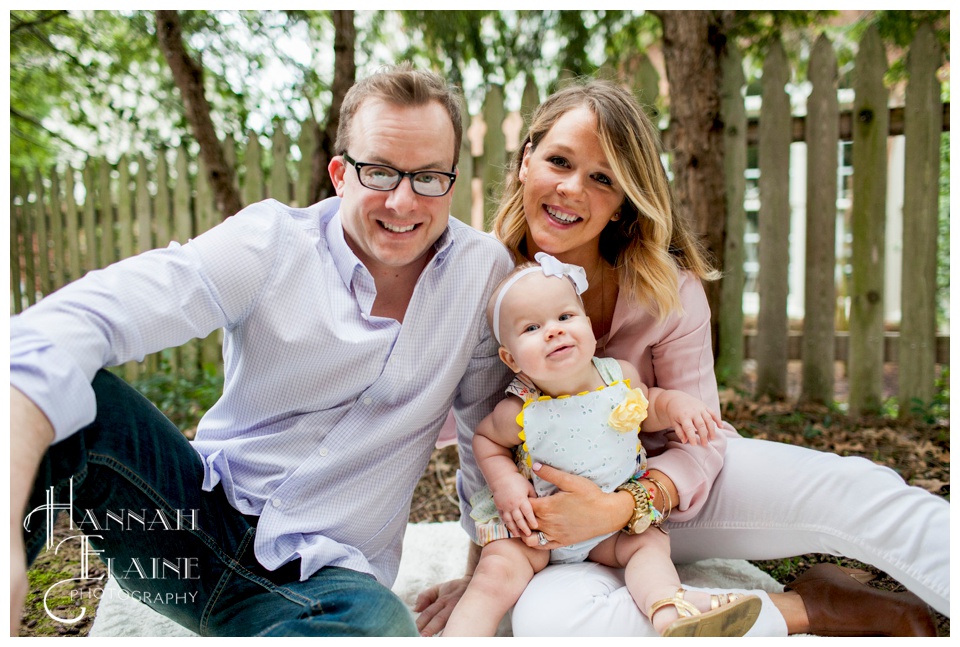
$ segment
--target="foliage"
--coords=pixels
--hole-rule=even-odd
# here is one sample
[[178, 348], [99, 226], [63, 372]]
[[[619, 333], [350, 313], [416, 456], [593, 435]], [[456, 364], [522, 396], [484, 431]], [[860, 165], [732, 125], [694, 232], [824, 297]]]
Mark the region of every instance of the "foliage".
[[906, 406], [911, 416], [919, 422], [926, 425], [935, 426], [949, 419], [950, 411], [949, 367], [943, 367], [941, 373], [935, 380], [933, 401], [925, 402], [917, 398], [913, 398], [906, 404], [902, 403], [896, 398], [890, 397], [884, 403], [884, 414], [893, 417], [898, 415], [901, 407]]
[[766, 50], [774, 40], [780, 39], [791, 62], [795, 80], [806, 79], [809, 54], [821, 33], [827, 36], [833, 44], [840, 72], [840, 87], [850, 87], [854, 61], [859, 43], [867, 29], [875, 25], [883, 42], [887, 44], [891, 60], [886, 79], [889, 86], [906, 80], [906, 52], [919, 25], [925, 22], [932, 24], [945, 52], [949, 52], [949, 12], [944, 10], [892, 11], [864, 11], [857, 20], [849, 21], [837, 11], [763, 11], [735, 11], [727, 36], [736, 42], [745, 59], [750, 94], [758, 93], [758, 80]]
[[949, 10], [919, 10], [897, 11], [883, 10], [870, 13], [870, 18], [850, 25], [849, 32], [852, 39], [857, 43], [868, 27], [873, 25], [877, 27], [881, 40], [894, 48], [892, 60], [886, 75], [886, 81], [890, 85], [907, 80], [905, 51], [909, 48], [918, 27], [925, 22], [932, 25], [937, 38], [943, 48], [949, 62]]
[[[441, 70], [455, 83], [463, 86], [469, 98], [482, 99], [483, 86], [491, 83], [506, 84], [522, 76], [533, 75], [542, 87], [564, 75], [575, 76], [596, 74], [602, 63], [613, 64], [649, 46], [659, 24], [655, 19], [642, 13], [616, 10], [484, 11], [438, 11], [411, 10], [399, 12], [406, 30], [411, 32], [410, 42], [400, 57], [423, 61]], [[481, 78], [481, 87], [468, 87], [467, 76], [470, 69], [478, 71]]]
[[90, 142], [117, 141], [117, 124], [128, 124], [127, 131], [131, 131], [133, 119], [138, 119], [137, 132], [139, 141], [158, 141], [160, 124], [150, 114], [167, 113], [175, 103], [171, 98], [172, 83], [164, 83], [158, 72], [161, 68], [159, 53], [146, 32], [146, 20], [137, 14], [124, 15], [117, 12], [11, 11], [11, 114], [17, 117], [11, 121], [11, 161], [14, 169], [42, 166], [57, 158], [59, 150], [65, 148], [75, 156], [81, 152], [90, 152]]
[[170, 349], [162, 357], [160, 369], [155, 374], [144, 376], [131, 382], [132, 386], [153, 403], [182, 431], [190, 438], [201, 417], [221, 397], [223, 386], [223, 376], [218, 371], [218, 367], [210, 365], [205, 366], [200, 376], [191, 378], [170, 369], [169, 358]]
[[[154, 16], [152, 11], [11, 11], [11, 165], [14, 171], [47, 166], [54, 161], [80, 162], [84, 156], [116, 158], [120, 152], [152, 150], [162, 144], [173, 146], [191, 139], [180, 99], [156, 42]], [[322, 113], [329, 102], [328, 83], [321, 74], [320, 53], [329, 50], [329, 12], [181, 11], [185, 43], [204, 68], [206, 92], [219, 135], [269, 132], [272, 117], [305, 119], [309, 114]]]

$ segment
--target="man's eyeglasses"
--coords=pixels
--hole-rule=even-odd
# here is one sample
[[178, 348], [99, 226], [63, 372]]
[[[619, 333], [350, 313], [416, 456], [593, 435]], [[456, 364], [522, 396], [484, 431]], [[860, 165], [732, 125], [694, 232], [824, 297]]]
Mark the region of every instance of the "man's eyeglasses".
[[409, 177], [413, 191], [420, 195], [428, 197], [438, 197], [446, 195], [451, 189], [456, 178], [456, 174], [429, 170], [410, 172], [404, 172], [386, 165], [358, 162], [345, 153], [341, 156], [355, 167], [361, 185], [367, 188], [378, 191], [391, 191], [397, 188], [405, 177]]

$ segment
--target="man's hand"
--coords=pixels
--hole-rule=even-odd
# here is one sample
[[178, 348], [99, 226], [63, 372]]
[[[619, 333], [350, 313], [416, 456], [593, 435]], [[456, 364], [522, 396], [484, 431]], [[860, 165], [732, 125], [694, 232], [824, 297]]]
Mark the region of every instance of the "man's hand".
[[429, 637], [436, 635], [444, 628], [453, 610], [465, 591], [479, 562], [481, 551], [480, 546], [471, 542], [468, 551], [464, 577], [439, 584], [428, 589], [419, 595], [414, 608], [415, 612], [420, 613], [416, 621], [416, 625], [422, 636]]
[[39, 463], [54, 438], [54, 428], [41, 410], [19, 390], [11, 386], [10, 391], [11, 500], [10, 513], [10, 567], [11, 571], [10, 630], [11, 637], [18, 635], [20, 618], [27, 591], [26, 568], [26, 558], [22, 535], [22, 527], [26, 507]]
[[596, 484], [584, 477], [569, 474], [546, 465], [535, 463], [533, 468], [539, 477], [557, 486], [559, 491], [549, 496], [531, 500], [538, 524], [537, 528], [550, 542], [543, 546], [539, 545], [537, 533], [523, 539], [527, 545], [535, 548], [552, 549], [569, 545], [618, 530], [624, 527], [631, 517], [634, 505], [632, 496], [627, 492], [604, 493]]
[[435, 635], [444, 628], [453, 610], [465, 591], [470, 581], [470, 575], [459, 579], [448, 581], [431, 587], [418, 596], [414, 611], [420, 614], [416, 620], [416, 625], [422, 636], [431, 637]]

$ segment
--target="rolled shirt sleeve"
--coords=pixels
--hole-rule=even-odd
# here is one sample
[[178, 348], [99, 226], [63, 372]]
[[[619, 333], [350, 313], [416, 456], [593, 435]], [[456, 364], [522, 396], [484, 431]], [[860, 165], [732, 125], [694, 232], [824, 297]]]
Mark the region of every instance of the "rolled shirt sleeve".
[[96, 408], [91, 382], [97, 370], [132, 360], [142, 360], [145, 355], [204, 336], [240, 317], [254, 299], [280, 247], [270, 234], [280, 230], [270, 226], [274, 217], [269, 206], [262, 203], [245, 210], [183, 246], [172, 242], [168, 248], [149, 251], [97, 270], [47, 296], [36, 305], [11, 318], [11, 385], [26, 394], [44, 413], [54, 426], [55, 442], [65, 438], [94, 420]]

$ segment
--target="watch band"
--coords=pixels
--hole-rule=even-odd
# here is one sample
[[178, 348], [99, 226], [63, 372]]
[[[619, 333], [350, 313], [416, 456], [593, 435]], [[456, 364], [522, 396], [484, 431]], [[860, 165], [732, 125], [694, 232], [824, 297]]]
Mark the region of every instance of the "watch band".
[[632, 535], [640, 534], [648, 529], [653, 522], [651, 511], [651, 506], [649, 493], [641, 484], [636, 481], [631, 479], [616, 488], [615, 491], [627, 491], [634, 497], [634, 509], [633, 514], [627, 524], [621, 531], [627, 534]]

